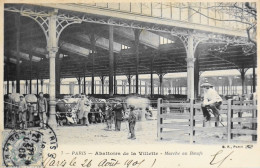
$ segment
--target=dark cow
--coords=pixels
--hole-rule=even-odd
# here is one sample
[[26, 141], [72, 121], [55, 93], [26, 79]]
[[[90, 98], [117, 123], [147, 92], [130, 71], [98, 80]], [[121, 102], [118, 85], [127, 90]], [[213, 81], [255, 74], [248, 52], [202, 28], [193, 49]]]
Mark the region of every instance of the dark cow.
[[71, 104], [65, 103], [67, 102], [63, 100], [59, 100], [56, 104], [56, 119], [58, 124], [62, 126], [64, 121], [67, 123], [68, 123], [68, 121], [67, 117], [72, 117], [72, 114], [70, 113], [72, 110], [72, 108], [77, 104], [75, 103], [69, 103]]

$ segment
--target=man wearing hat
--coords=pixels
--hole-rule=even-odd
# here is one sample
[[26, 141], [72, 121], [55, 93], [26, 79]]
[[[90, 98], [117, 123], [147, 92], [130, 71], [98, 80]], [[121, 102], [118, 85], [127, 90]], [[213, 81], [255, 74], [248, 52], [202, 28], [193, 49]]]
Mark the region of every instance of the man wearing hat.
[[123, 120], [123, 106], [120, 101], [117, 101], [117, 102], [114, 108], [113, 109], [114, 113], [115, 111], [115, 131], [120, 131], [121, 127], [121, 123]]
[[135, 110], [134, 112], [135, 106], [131, 105], [129, 105], [130, 111], [128, 120], [129, 124], [129, 130], [131, 134], [131, 136], [127, 139], [132, 139], [132, 140], [136, 139], [135, 132], [135, 127], [137, 116], [137, 114]]
[[206, 121], [209, 121], [210, 119], [210, 115], [208, 109], [211, 109], [213, 112], [214, 116], [219, 118], [219, 114], [220, 106], [222, 103], [222, 99], [216, 91], [216, 90], [213, 89], [213, 85], [209, 84], [211, 83], [205, 82], [207, 83], [204, 83], [200, 86], [203, 88], [204, 94], [204, 100], [202, 104], [202, 108], [203, 114], [206, 119]]
[[114, 115], [112, 109], [113, 111], [112, 106], [110, 103], [108, 103], [106, 108], [106, 112], [104, 113], [106, 113], [105, 117], [106, 117], [107, 126], [107, 130], [111, 131], [112, 129], [112, 124], [114, 119]]
[[39, 97], [37, 101], [37, 107], [39, 115], [40, 121], [40, 129], [46, 129], [47, 116], [48, 104], [46, 99], [43, 95], [43, 92], [40, 92], [39, 95]]
[[27, 123], [26, 118], [27, 114], [26, 116], [27, 112], [26, 113], [27, 109], [27, 105], [25, 99], [24, 101], [24, 96], [20, 96], [20, 100], [18, 104], [19, 120], [21, 130], [22, 129], [27, 129]]

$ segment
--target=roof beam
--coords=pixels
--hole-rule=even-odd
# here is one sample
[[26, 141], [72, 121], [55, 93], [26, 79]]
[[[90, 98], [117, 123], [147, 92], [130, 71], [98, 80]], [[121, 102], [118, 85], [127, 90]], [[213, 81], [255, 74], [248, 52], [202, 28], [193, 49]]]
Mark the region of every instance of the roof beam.
[[[148, 46], [152, 48], [157, 49], [159, 48], [159, 36], [149, 31], [143, 30], [140, 35], [139, 40], [141, 44]], [[133, 29], [129, 28], [119, 27], [115, 27], [114, 29], [115, 33], [123, 37], [125, 37], [131, 40], [132, 41], [136, 40], [135, 39], [134, 33]]]
[[86, 48], [81, 47], [74, 44], [63, 41], [61, 41], [61, 49], [62, 49], [69, 52], [77, 54], [81, 56], [88, 57], [90, 53], [90, 50]]
[[[102, 48], [106, 50], [109, 50], [109, 40], [103, 37], [99, 37], [96, 35], [95, 34], [95, 39], [97, 39], [96, 42], [96, 46]], [[73, 38], [86, 43], [91, 44], [89, 36], [84, 34], [79, 33], [75, 33], [77, 34], [73, 35]], [[121, 44], [114, 42], [113, 49], [114, 47], [114, 52], [117, 53], [119, 53], [121, 50]]]

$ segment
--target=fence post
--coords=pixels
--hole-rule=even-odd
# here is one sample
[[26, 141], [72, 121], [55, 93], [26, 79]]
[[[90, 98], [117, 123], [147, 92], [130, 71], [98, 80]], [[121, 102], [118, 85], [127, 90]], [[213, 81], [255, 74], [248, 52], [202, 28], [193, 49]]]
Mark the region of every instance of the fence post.
[[191, 145], [193, 143], [194, 133], [195, 135], [194, 130], [194, 106], [195, 100], [194, 99], [190, 99], [190, 143]]
[[[257, 118], [257, 112], [258, 111], [254, 110], [252, 112], [252, 118]], [[257, 128], [257, 123], [252, 123], [252, 130], [256, 130]], [[257, 141], [257, 135], [252, 135], [252, 141]], [[253, 100], [253, 105], [255, 108], [255, 105], [257, 110], [257, 107], [256, 100]]]
[[[241, 111], [239, 112], [238, 113], [238, 118], [242, 118], [242, 111]], [[244, 102], [241, 98], [240, 101], [240, 106], [244, 106]], [[237, 124], [241, 126], [241, 122], [237, 122], [239, 123]]]
[[230, 143], [231, 138], [232, 140], [231, 130], [233, 126], [232, 121], [231, 123], [231, 119], [233, 116], [233, 112], [232, 108], [233, 100], [231, 99], [228, 100], [227, 111], [227, 135], [228, 143]]
[[159, 98], [157, 101], [157, 136], [158, 140], [161, 140], [161, 134], [162, 130], [161, 125], [163, 123], [163, 119], [161, 118], [162, 110], [161, 103], [162, 105], [162, 98]]

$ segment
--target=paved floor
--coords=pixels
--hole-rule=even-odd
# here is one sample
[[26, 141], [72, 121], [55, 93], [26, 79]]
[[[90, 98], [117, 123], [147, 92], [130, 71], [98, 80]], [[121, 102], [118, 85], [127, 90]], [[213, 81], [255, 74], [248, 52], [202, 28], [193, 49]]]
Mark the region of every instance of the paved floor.
[[[128, 127], [128, 122], [121, 122], [121, 131], [114, 131], [114, 124], [112, 131], [107, 131], [105, 123], [92, 124], [88, 126], [62, 126], [58, 127], [55, 130], [58, 140], [60, 144], [76, 144], [74, 143], [83, 144], [125, 144], [123, 145], [132, 144], [161, 144], [168, 143], [172, 144], [177, 143], [186, 143], [179, 141], [157, 141], [157, 120], [148, 120], [146, 121], [140, 121], [136, 123], [136, 140], [132, 140], [128, 139], [129, 134]], [[226, 135], [222, 135], [215, 132], [209, 132], [205, 133], [195, 134], [202, 140], [195, 142], [201, 144], [218, 144], [227, 143]], [[242, 140], [251, 141], [251, 137], [249, 136], [246, 137], [242, 136], [237, 140]], [[4, 133], [4, 137], [9, 134], [10, 130], [11, 129], [7, 129]], [[40, 128], [30, 128], [33, 130], [37, 130]]]
[[[122, 122], [121, 125], [121, 131], [114, 131], [114, 124], [111, 131], [106, 130], [106, 124], [104, 123], [92, 124], [88, 126], [70, 126], [58, 127], [56, 131], [57, 136], [59, 141], [59, 143], [65, 143], [67, 144], [72, 142], [75, 143], [86, 143], [91, 144], [89, 143], [97, 144], [101, 143], [104, 144], [108, 143], [109, 144], [134, 144], [145, 143], [149, 144], [154, 143], [162, 143], [157, 141], [157, 121], [155, 120], [151, 120], [149, 121], [137, 122], [136, 125], [136, 135], [137, 139], [135, 140], [129, 140], [128, 137], [129, 136], [128, 131], [128, 122]], [[70, 138], [64, 138], [64, 136], [68, 137]]]

